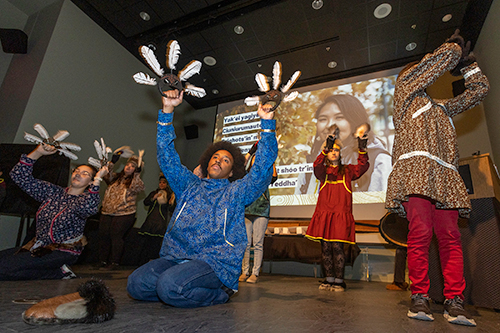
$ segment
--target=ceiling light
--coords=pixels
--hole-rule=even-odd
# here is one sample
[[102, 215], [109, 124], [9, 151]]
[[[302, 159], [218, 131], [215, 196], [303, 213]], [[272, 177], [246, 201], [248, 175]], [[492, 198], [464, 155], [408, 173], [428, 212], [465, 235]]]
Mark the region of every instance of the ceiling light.
[[405, 48], [408, 51], [412, 51], [417, 47], [417, 43], [413, 42], [411, 42], [407, 44]]
[[214, 57], [210, 56], [207, 56], [203, 58], [204, 63], [209, 66], [214, 66], [216, 63], [216, 59]]
[[214, 90], [213, 88], [212, 93], [216, 95], [219, 94], [219, 90], [215, 89]]
[[376, 7], [373, 13], [373, 14], [377, 19], [381, 19], [386, 17], [390, 14], [392, 10], [392, 6], [391, 5], [387, 3], [383, 3]]
[[260, 63], [256, 65], [260, 68], [262, 67], [262, 64]]
[[443, 16], [442, 20], [443, 22], [447, 22], [451, 20], [452, 18], [452, 14], [445, 14], [447, 15]]
[[244, 30], [244, 28], [242, 26], [238, 25], [237, 24], [234, 28], [234, 32], [239, 35], [243, 34]]
[[318, 10], [322, 8], [323, 6], [323, 1], [321, 0], [315, 0], [313, 1], [312, 2], [312, 8], [316, 10]]
[[143, 19], [145, 21], [149, 21], [150, 19], [150, 15], [148, 13], [144, 12], [140, 12], [140, 14], [139, 14], [142, 20]]
[[410, 27], [415, 30], [417, 26], [418, 25], [414, 24]]
[[332, 69], [336, 67], [337, 67], [338, 64], [336, 63], [338, 62], [332, 61], [328, 63], [328, 67]]

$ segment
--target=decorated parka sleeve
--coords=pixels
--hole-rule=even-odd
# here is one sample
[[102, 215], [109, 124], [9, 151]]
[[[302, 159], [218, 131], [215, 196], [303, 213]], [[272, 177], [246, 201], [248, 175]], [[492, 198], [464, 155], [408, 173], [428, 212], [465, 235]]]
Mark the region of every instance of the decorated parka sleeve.
[[36, 160], [30, 158], [25, 154], [23, 154], [18, 162], [11, 171], [10, 174], [11, 179], [25, 192], [37, 201], [42, 202], [48, 197], [52, 196], [55, 191], [60, 187], [49, 182], [34, 178], [32, 174], [33, 170], [33, 166]]
[[200, 179], [184, 166], [181, 164], [179, 156], [175, 149], [174, 140], [176, 137], [172, 123], [173, 119], [173, 113], [163, 113], [160, 108], [158, 115], [157, 138], [157, 158], [159, 165], [175, 195], [178, 199], [191, 182], [200, 182]]
[[436, 100], [437, 103], [446, 106], [444, 111], [449, 117], [453, 117], [458, 114], [474, 107], [480, 103], [486, 96], [489, 90], [489, 83], [487, 78], [481, 71], [476, 62], [475, 62], [470, 65], [462, 69], [461, 72], [465, 80], [465, 91], [461, 94], [453, 98], [445, 100]]
[[77, 215], [84, 219], [88, 218], [90, 216], [94, 215], [98, 213], [98, 208], [100, 203], [100, 199], [99, 190], [100, 186], [96, 186], [91, 183], [89, 190], [78, 196], [78, 203], [79, 209], [75, 211]]
[[359, 151], [358, 154], [357, 165], [351, 165], [353, 164], [348, 165], [350, 171], [352, 176], [351, 180], [355, 180], [360, 178], [368, 169], [369, 167], [368, 156], [367, 152]]
[[324, 152], [325, 151], [321, 151], [313, 164], [313, 168], [314, 174], [318, 180], [324, 181], [326, 178], [326, 166], [324, 165], [326, 156]]
[[432, 53], [427, 54], [422, 60], [405, 71], [399, 74], [397, 81], [401, 84], [404, 84], [407, 92], [416, 92], [421, 91], [433, 84], [436, 80], [446, 72], [452, 70], [459, 62], [462, 52], [461, 47], [455, 43], [444, 43]]
[[[274, 131], [276, 127], [276, 120], [271, 120], [261, 119], [261, 129], [263, 130], [260, 134], [261, 138], [258, 145], [256, 154], [255, 161], [250, 171], [244, 178], [234, 182], [243, 198], [243, 202], [245, 206], [249, 205], [257, 199], [269, 186], [272, 178], [273, 170], [273, 164], [277, 157], [278, 150], [276, 137]], [[265, 130], [272, 130], [272, 132], [266, 132]]]
[[145, 187], [144, 184], [144, 183], [140, 177], [140, 173], [139, 172], [135, 172], [132, 179], [131, 183], [128, 189], [129, 192], [132, 193], [136, 194], [143, 191]]

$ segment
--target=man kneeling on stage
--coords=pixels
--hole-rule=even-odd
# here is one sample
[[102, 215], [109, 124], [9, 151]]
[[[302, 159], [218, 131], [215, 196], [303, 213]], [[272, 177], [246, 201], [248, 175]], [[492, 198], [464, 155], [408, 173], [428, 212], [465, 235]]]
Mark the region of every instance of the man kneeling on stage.
[[270, 184], [273, 171], [272, 166], [277, 156], [274, 113], [268, 111], [270, 107], [259, 105], [258, 114], [261, 119], [261, 135], [254, 165], [251, 171], [244, 177], [244, 158], [239, 149], [230, 143], [223, 141], [215, 143], [207, 149], [201, 158], [200, 163], [204, 178], [199, 178], [180, 163], [180, 159], [174, 147], [173, 109], [182, 102], [183, 94], [174, 89], [164, 93], [169, 97], [162, 97], [163, 109], [159, 111], [157, 131], [157, 156], [159, 164], [178, 200], [177, 206], [165, 235], [159, 258], [140, 267], [129, 276], [127, 288], [130, 296], [138, 300], [151, 301], [161, 301], [173, 306], [191, 308], [225, 303], [237, 291], [242, 259], [247, 241], [244, 217], [244, 208], [258, 198]]

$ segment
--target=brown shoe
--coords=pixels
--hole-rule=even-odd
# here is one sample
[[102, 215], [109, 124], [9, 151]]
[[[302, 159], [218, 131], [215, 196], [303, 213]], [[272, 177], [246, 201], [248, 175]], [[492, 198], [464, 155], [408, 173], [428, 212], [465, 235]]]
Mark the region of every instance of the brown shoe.
[[386, 289], [388, 290], [395, 291], [405, 291], [409, 288], [408, 283], [404, 282], [405, 283], [399, 284], [394, 283], [386, 285]]
[[250, 283], [254, 284], [258, 282], [259, 277], [253, 274], [245, 281], [248, 283]]
[[244, 282], [250, 277], [244, 273], [242, 274], [241, 274], [238, 280], [240, 282]]

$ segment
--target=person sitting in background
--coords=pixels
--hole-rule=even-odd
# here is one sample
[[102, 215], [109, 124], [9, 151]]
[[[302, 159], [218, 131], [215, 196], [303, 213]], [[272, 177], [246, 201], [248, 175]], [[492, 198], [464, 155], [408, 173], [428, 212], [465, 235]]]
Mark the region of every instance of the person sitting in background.
[[[108, 186], [105, 193], [102, 208], [99, 226], [100, 270], [112, 270], [118, 267], [123, 253], [124, 243], [124, 237], [128, 231], [132, 228], [135, 222], [137, 207], [136, 202], [138, 193], [144, 191], [144, 184], [140, 177], [142, 166], [138, 166], [139, 160], [138, 156], [133, 156], [128, 159], [123, 170], [119, 173], [112, 172], [109, 176], [104, 178]], [[110, 163], [108, 167], [112, 170], [114, 164]]]
[[65, 188], [34, 178], [32, 174], [34, 164], [41, 156], [53, 154], [57, 151], [53, 146], [43, 144], [27, 155], [22, 155], [20, 161], [10, 172], [10, 177], [22, 190], [41, 203], [40, 207], [36, 215], [36, 237], [22, 247], [12, 248], [0, 252], [0, 280], [66, 279], [76, 277], [68, 266], [76, 262], [86, 244], [86, 240], [83, 233], [87, 218], [97, 213], [100, 201], [99, 190], [102, 177], [108, 173], [107, 167], [103, 167], [97, 172], [95, 168], [89, 165], [80, 165], [72, 173], [70, 186]]
[[143, 245], [140, 254], [140, 266], [151, 260], [159, 257], [159, 253], [167, 227], [171, 217], [171, 215], [175, 208], [175, 195], [171, 189], [164, 175], [162, 173], [159, 178], [159, 184], [158, 188], [150, 193], [144, 200], [144, 204], [148, 209], [147, 217], [140, 229], [139, 234], [142, 235], [143, 241]]
[[128, 278], [127, 291], [132, 298], [145, 301], [161, 301], [172, 306], [189, 308], [214, 305], [226, 303], [237, 289], [243, 255], [247, 241], [244, 219], [244, 209], [261, 195], [269, 185], [272, 177], [272, 166], [277, 156], [277, 144], [275, 132], [274, 112], [268, 112], [271, 106], [259, 107], [257, 112], [261, 119], [261, 139], [252, 170], [245, 177], [244, 168], [244, 158], [238, 147], [226, 141], [220, 141], [208, 147], [200, 160], [202, 172], [202, 178], [195, 175], [180, 163], [180, 158], [174, 147], [175, 132], [172, 124], [174, 108], [182, 102], [183, 93], [178, 94], [177, 89], [164, 92], [168, 97], [163, 97], [163, 109], [159, 111], [157, 130], [157, 154], [159, 164], [176, 196], [177, 206], [165, 236], [159, 259], [153, 260], [134, 271]]

